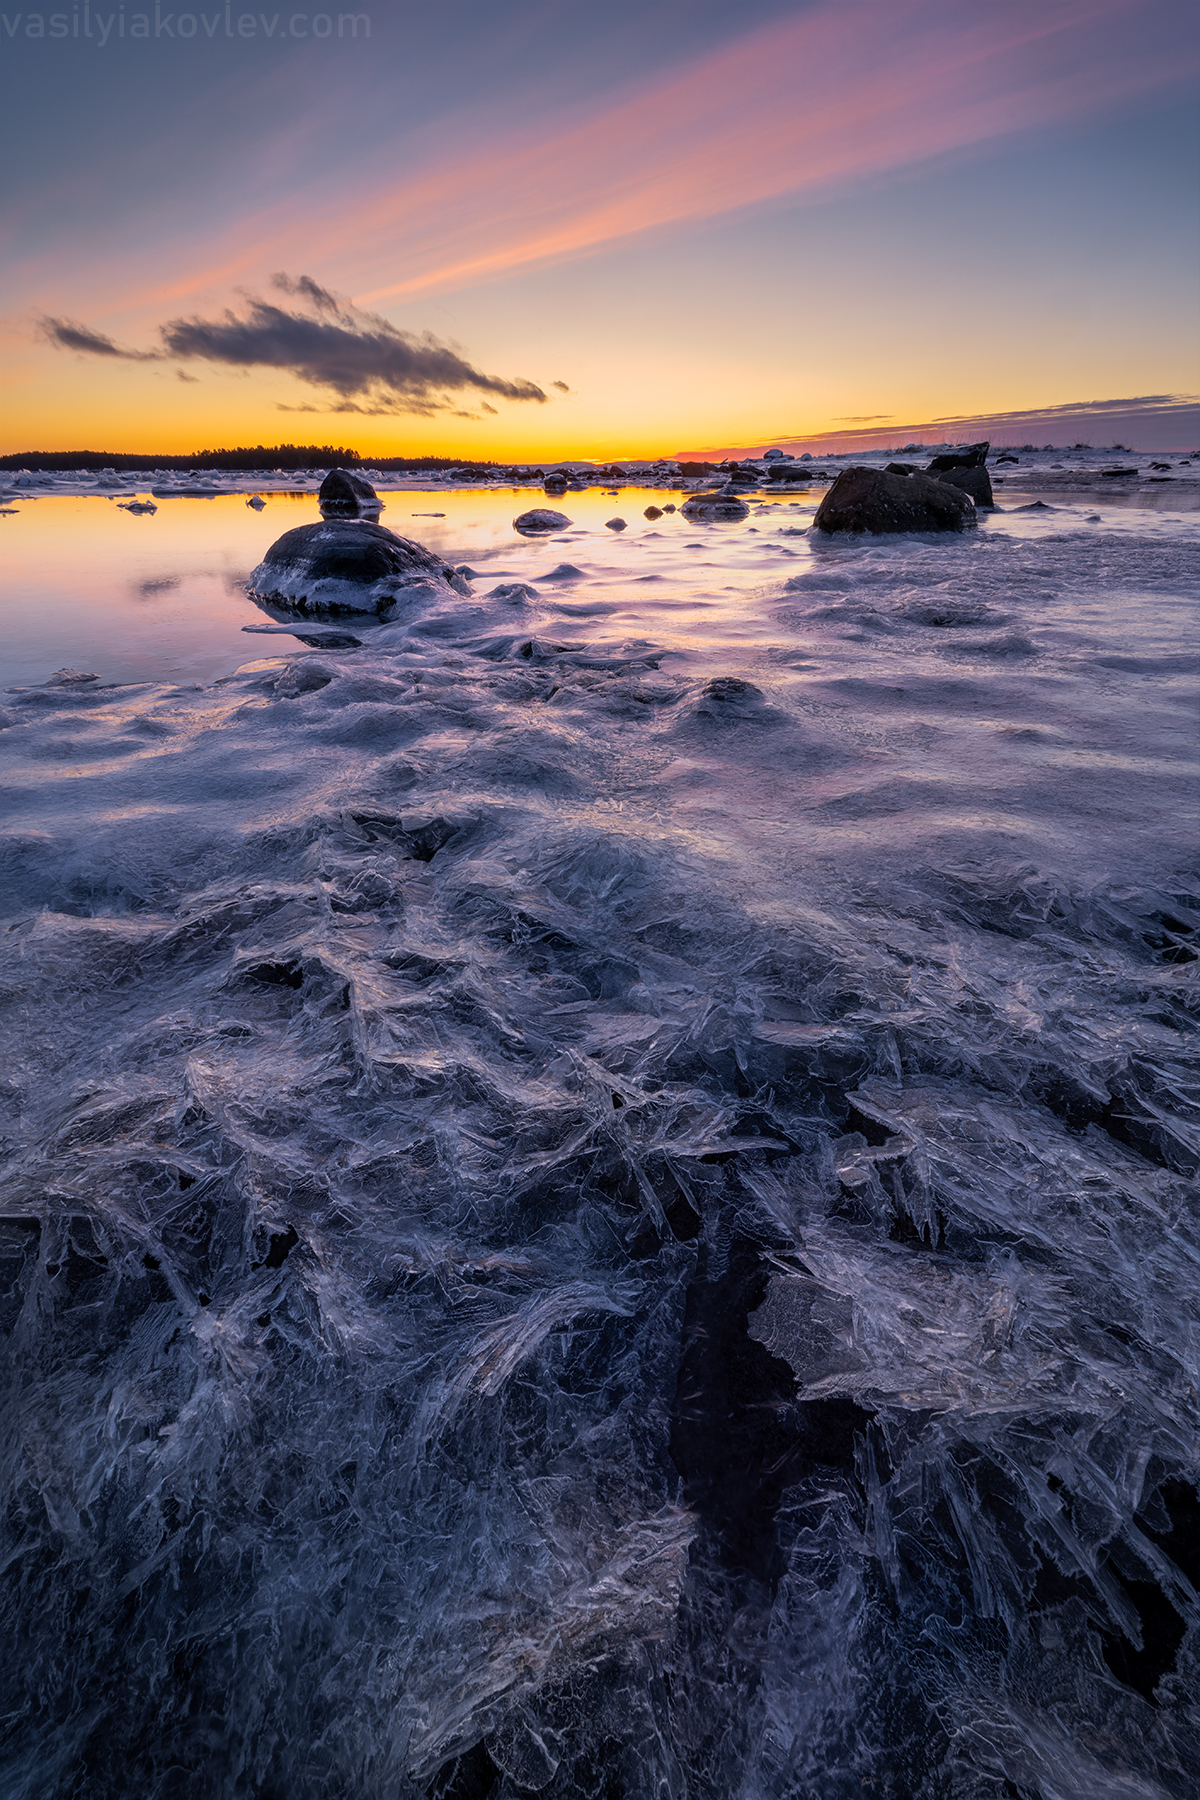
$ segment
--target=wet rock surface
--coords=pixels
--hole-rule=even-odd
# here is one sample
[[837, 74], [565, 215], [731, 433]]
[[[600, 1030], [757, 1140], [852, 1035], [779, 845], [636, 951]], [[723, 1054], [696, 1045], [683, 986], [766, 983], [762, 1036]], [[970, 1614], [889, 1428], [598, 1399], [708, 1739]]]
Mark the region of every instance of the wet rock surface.
[[941, 482], [969, 495], [977, 508], [990, 509], [995, 505], [991, 481], [987, 468], [982, 464], [943, 471], [938, 477]]
[[695, 521], [735, 521], [748, 516], [749, 508], [739, 494], [731, 491], [711, 490], [690, 495], [681, 505], [680, 511], [685, 518]]
[[513, 522], [514, 529], [523, 536], [533, 536], [551, 533], [569, 527], [572, 522], [566, 515], [551, 509], [535, 508], [526, 511], [516, 517]]
[[276, 540], [252, 574], [247, 588], [252, 597], [271, 606], [303, 614], [373, 613], [383, 617], [407, 594], [442, 592], [470, 593], [468, 584], [450, 565], [420, 544], [403, 538], [370, 520], [329, 520], [292, 529]]
[[324, 518], [343, 518], [376, 517], [383, 507], [373, 486], [362, 475], [343, 469], [329, 471], [319, 489], [318, 502]]
[[814, 520], [814, 529], [821, 531], [883, 534], [905, 532], [957, 532], [975, 523], [975, 507], [969, 496], [925, 474], [898, 475], [863, 467], [853, 467], [840, 474], [821, 503]]

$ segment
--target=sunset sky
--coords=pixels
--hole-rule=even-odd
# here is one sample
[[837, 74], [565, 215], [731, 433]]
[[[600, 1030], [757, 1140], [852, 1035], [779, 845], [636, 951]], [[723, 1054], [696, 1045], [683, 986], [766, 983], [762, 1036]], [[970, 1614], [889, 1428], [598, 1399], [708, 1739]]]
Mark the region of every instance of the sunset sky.
[[[905, 428], [926, 421], [1020, 413], [1040, 442], [1088, 435], [1039, 417], [1069, 404], [1160, 397], [1143, 443], [1171, 448], [1195, 435], [1162, 400], [1197, 395], [1197, 36], [1190, 6], [1171, 0], [1021, 0], [953, 7], [927, 0], [643, 0], [406, 4], [348, 14], [150, 10], [144, 38], [133, 5], [0, 14], [6, 153], [0, 449], [175, 450], [284, 440], [355, 445], [366, 455], [436, 453], [508, 457], [649, 455]], [[1094, 442], [1139, 435], [1099, 414]]]

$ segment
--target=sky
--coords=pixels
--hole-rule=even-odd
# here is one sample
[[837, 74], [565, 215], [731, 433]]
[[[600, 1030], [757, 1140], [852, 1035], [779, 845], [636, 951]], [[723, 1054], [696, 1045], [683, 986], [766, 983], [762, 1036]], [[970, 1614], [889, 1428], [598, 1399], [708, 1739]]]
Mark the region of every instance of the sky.
[[953, 9], [936, 0], [605, 0], [456, 0], [455, 5], [370, 4], [357, 14], [85, 6], [20, 13], [0, 10], [0, 105], [6, 169], [0, 286], [0, 449], [189, 450], [283, 441], [354, 446], [365, 456], [434, 454], [517, 459], [670, 455], [720, 449], [999, 435], [1009, 440], [1195, 448], [1200, 388], [1197, 112], [1200, 42], [1193, 7], [1170, 0], [986, 0]]

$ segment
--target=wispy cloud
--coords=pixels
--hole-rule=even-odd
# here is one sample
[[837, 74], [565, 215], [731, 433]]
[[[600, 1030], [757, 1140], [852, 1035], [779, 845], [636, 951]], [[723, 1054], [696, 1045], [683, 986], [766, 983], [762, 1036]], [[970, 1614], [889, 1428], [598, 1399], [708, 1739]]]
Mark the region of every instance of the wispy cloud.
[[1115, 440], [1143, 449], [1180, 450], [1200, 445], [1200, 398], [1195, 396], [1153, 395], [1066, 403], [1023, 411], [941, 417], [917, 423], [800, 435], [781, 432], [750, 444], [709, 446], [676, 452], [681, 457], [712, 458], [760, 454], [769, 444], [792, 452], [847, 451], [900, 446], [906, 442], [921, 444], [988, 440], [1000, 444], [1089, 441], [1101, 448]]
[[[105, 335], [68, 319], [43, 319], [42, 332], [56, 346], [100, 357], [130, 360], [201, 360], [244, 371], [260, 367], [282, 371], [341, 397], [326, 410], [379, 416], [409, 413], [428, 415], [450, 409], [451, 397], [467, 391], [511, 401], [545, 403], [549, 397], [535, 382], [486, 374], [469, 363], [456, 348], [432, 336], [401, 331], [377, 314], [360, 311], [306, 276], [275, 275], [272, 286], [300, 300], [310, 310], [297, 312], [249, 295], [241, 317], [230, 309], [217, 319], [196, 317], [170, 319], [159, 328], [160, 351], [127, 350]], [[482, 400], [483, 410], [496, 411]]]
[[39, 334], [56, 347], [105, 358], [132, 361], [161, 360], [161, 353], [134, 350], [120, 346], [110, 337], [76, 321], [46, 315], [40, 318], [38, 324]]
[[[784, 24], [772, 23], [666, 77], [600, 106], [589, 117], [547, 118], [509, 132], [467, 139], [460, 154], [382, 186], [350, 209], [341, 205], [305, 222], [323, 256], [364, 270], [357, 297], [366, 303], [470, 284], [534, 264], [554, 262], [644, 230], [692, 221], [792, 195], [816, 194], [1150, 91], [1196, 67], [1196, 52], [1130, 0], [1011, 0], [1003, 7], [947, 9], [933, 0], [828, 0]], [[404, 245], [404, 277], [391, 276], [397, 243]]]

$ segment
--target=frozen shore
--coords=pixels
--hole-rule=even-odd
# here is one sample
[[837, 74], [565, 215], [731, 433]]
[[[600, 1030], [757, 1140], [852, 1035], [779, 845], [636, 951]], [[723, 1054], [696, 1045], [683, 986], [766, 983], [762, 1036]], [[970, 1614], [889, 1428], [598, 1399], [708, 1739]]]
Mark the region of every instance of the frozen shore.
[[[342, 648], [285, 647], [209, 684], [36, 679], [0, 694], [4, 1166], [6, 1794], [118, 1797], [572, 1795], [825, 1796], [1189, 1796], [1200, 1761], [1193, 1702], [1198, 1677], [1197, 968], [1194, 542], [1182, 468], [1178, 509], [1011, 506], [959, 541], [814, 541], [810, 499], [756, 496], [739, 528], [655, 520], [617, 538], [584, 493], [572, 528], [539, 545], [497, 536], [468, 569], [471, 597], [410, 606]], [[1079, 472], [1061, 453], [998, 471], [1014, 485]]]

